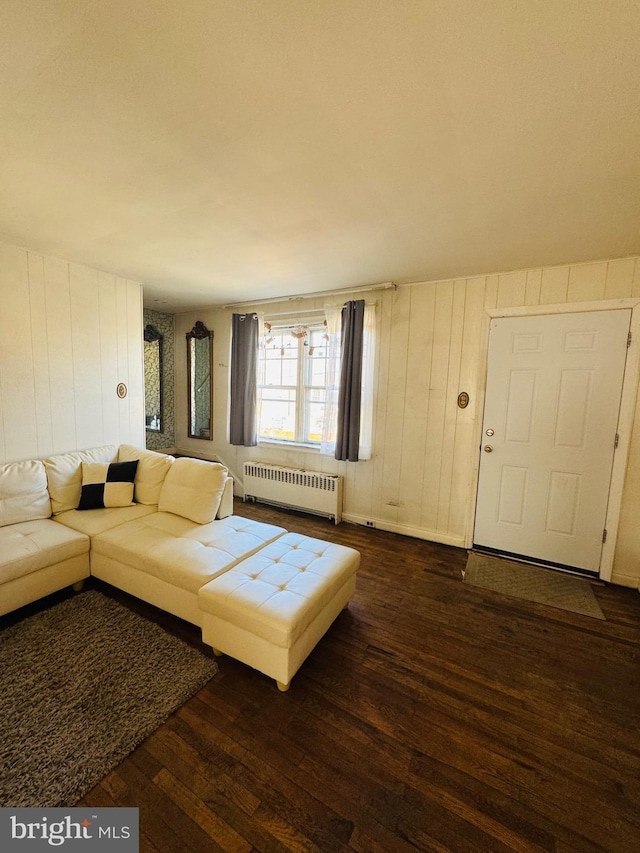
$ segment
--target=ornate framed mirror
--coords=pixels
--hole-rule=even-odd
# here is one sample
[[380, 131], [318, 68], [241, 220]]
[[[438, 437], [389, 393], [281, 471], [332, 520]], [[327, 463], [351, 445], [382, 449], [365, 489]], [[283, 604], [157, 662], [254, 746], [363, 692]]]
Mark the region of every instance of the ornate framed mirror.
[[212, 440], [213, 436], [212, 431], [213, 389], [212, 383], [213, 369], [213, 333], [199, 320], [186, 335], [187, 351], [188, 393], [188, 434], [189, 438]]
[[145, 390], [145, 424], [147, 430], [161, 432], [162, 428], [162, 382], [163, 336], [154, 325], [148, 324], [144, 330], [144, 368]]

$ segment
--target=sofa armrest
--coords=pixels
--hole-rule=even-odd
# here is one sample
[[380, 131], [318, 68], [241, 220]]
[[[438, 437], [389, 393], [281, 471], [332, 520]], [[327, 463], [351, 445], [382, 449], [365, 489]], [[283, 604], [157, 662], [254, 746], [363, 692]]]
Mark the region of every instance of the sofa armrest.
[[233, 477], [228, 476], [226, 480], [221, 500], [216, 514], [216, 518], [221, 519], [233, 515]]

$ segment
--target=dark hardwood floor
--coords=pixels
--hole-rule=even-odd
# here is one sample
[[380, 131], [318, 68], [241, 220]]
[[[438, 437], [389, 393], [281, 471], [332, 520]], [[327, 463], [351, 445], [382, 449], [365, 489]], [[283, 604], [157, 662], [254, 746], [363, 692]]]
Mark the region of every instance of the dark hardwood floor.
[[[498, 595], [461, 583], [467, 552], [379, 531], [241, 503], [236, 513], [358, 548], [363, 555], [356, 595], [296, 675], [289, 692], [282, 695], [272, 680], [226, 657], [219, 659], [219, 674], [83, 799], [84, 806], [139, 806], [142, 851], [440, 851], [500, 851], [574, 853], [638, 853], [640, 846], [640, 598], [638, 591], [603, 585], [594, 587], [606, 622]], [[197, 645], [200, 631], [141, 603], [133, 605]]]

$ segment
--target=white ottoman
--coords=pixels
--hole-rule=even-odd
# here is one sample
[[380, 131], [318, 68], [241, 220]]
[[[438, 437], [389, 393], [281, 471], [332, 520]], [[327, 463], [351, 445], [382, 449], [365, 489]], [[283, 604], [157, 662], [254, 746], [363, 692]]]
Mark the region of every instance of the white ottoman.
[[203, 586], [198, 593], [198, 603], [202, 612], [202, 634], [204, 642], [212, 646], [216, 654], [224, 653], [251, 666], [276, 680], [280, 690], [287, 690], [292, 677], [340, 612], [347, 604], [355, 589], [356, 574], [360, 560], [360, 553], [347, 547], [293, 533], [288, 533]]

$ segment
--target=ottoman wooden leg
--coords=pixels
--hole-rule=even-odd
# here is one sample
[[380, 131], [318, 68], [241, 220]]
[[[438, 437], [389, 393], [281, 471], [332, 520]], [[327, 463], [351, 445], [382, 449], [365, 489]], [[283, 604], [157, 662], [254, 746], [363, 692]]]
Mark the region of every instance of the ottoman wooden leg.
[[212, 647], [212, 649], [214, 656], [219, 657], [223, 656], [224, 653], [221, 651], [217, 649]]
[[72, 587], [73, 591], [77, 593], [81, 591], [84, 585], [84, 579], [73, 584]]
[[290, 686], [290, 682], [286, 684], [284, 684], [280, 681], [276, 681], [277, 685], [279, 691], [284, 692], [288, 691]]

